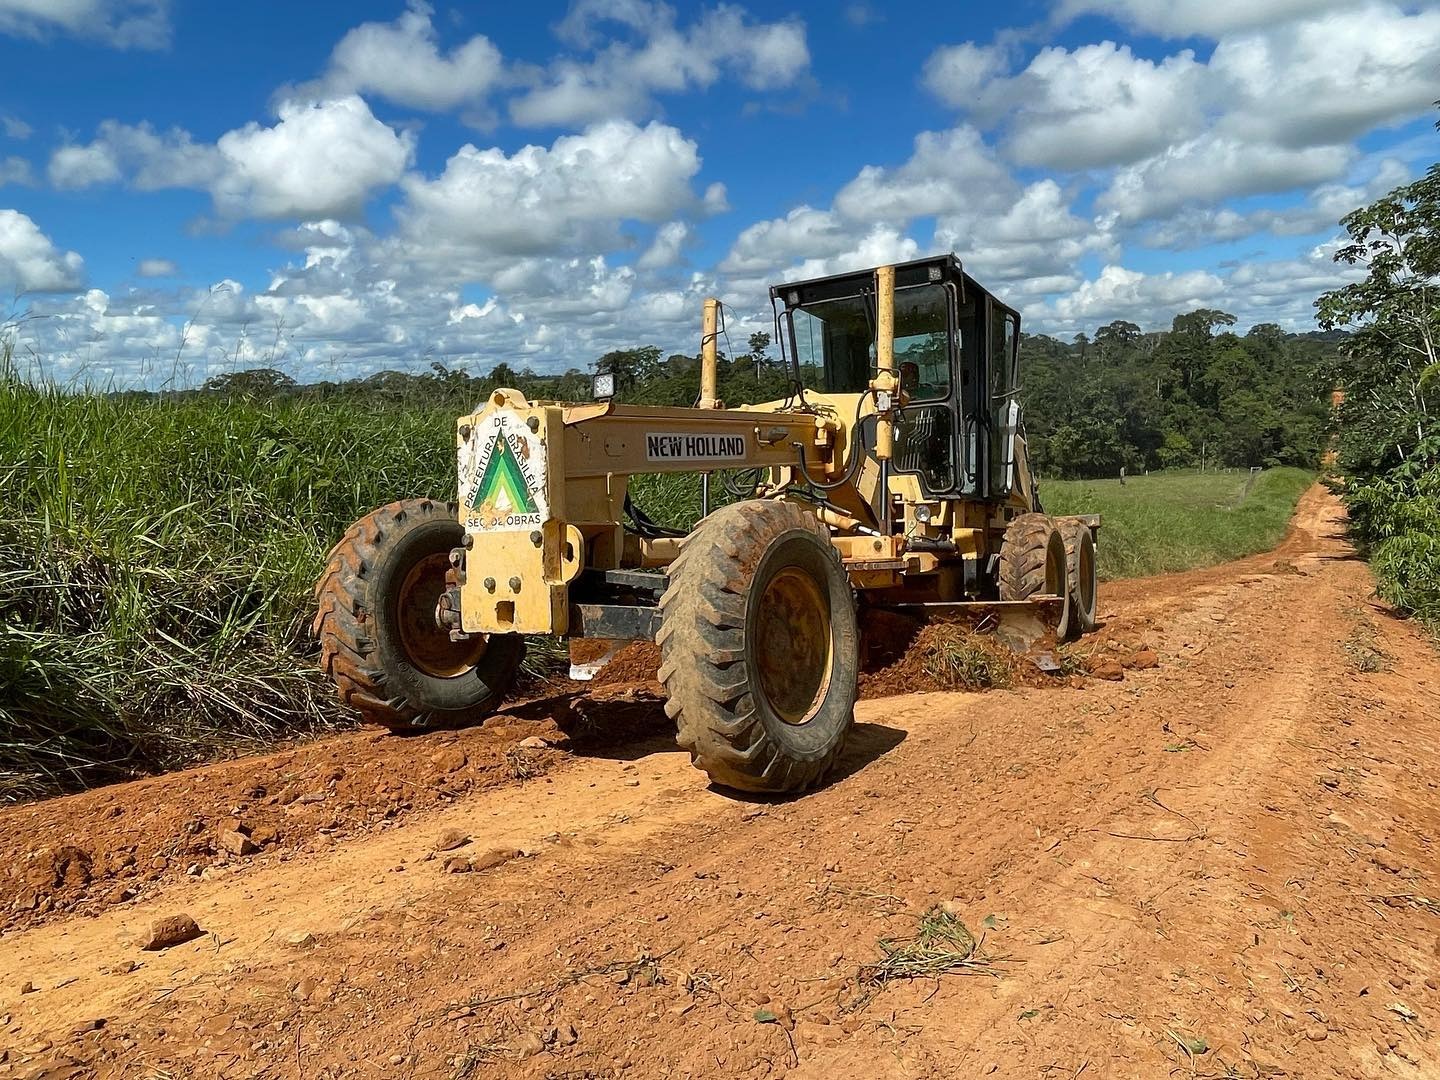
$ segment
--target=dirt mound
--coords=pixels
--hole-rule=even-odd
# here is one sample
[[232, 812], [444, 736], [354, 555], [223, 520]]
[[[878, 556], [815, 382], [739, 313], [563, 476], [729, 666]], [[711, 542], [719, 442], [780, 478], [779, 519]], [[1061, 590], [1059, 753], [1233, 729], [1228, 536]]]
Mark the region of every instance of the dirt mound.
[[285, 859], [298, 850], [319, 850], [382, 829], [472, 792], [540, 777], [569, 752], [585, 753], [646, 734], [666, 723], [658, 694], [631, 687], [585, 695], [563, 686], [533, 700], [518, 703], [474, 728], [403, 735], [370, 729], [285, 750], [0, 811], [0, 930], [29, 926], [73, 910], [91, 913], [151, 895], [176, 878], [208, 878]]
[[661, 662], [660, 647], [653, 641], [633, 641], [621, 649], [593, 678], [592, 685], [600, 686], [619, 684], [644, 684], [655, 683], [658, 679], [658, 669]]

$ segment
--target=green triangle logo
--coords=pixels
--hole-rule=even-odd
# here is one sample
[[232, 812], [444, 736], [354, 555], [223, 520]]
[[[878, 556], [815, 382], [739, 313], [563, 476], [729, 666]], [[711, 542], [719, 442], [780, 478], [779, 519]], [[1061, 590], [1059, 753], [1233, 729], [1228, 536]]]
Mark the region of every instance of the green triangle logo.
[[470, 507], [477, 510], [486, 505], [501, 513], [536, 513], [537, 508], [513, 449], [503, 433], [497, 433], [496, 440], [485, 469], [470, 501]]

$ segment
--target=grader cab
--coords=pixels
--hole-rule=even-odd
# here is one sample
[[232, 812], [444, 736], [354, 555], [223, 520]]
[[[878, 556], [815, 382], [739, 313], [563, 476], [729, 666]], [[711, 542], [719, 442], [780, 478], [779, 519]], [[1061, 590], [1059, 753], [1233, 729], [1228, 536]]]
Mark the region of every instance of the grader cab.
[[[680, 743], [716, 784], [749, 791], [799, 791], [818, 783], [840, 753], [853, 720], [860, 660], [858, 605], [931, 617], [973, 615], [991, 621], [1017, 648], [1085, 632], [1095, 623], [1095, 517], [1055, 519], [1043, 514], [1027, 461], [1018, 395], [1019, 314], [976, 284], [953, 255], [772, 287], [775, 328], [792, 388], [785, 400], [729, 408], [717, 399], [716, 300], [704, 304], [700, 400], [694, 409], [530, 400], [502, 388], [457, 424], [458, 502], [407, 499], [357, 521], [333, 550], [317, 590], [322, 661], [344, 700], [368, 719], [398, 729], [465, 722], [492, 711], [515, 680], [527, 634], [658, 641], [661, 677]], [[702, 490], [702, 518], [688, 533], [658, 525], [632, 497], [631, 477], [654, 473], [691, 473]], [[746, 499], [712, 507], [710, 475], [747, 477]]]

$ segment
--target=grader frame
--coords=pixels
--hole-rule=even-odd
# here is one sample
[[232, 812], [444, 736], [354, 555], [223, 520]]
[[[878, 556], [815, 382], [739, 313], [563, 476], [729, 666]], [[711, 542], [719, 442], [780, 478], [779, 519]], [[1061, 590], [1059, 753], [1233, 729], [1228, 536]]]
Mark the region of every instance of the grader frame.
[[[513, 677], [525, 635], [659, 640], [670, 712], [697, 764], [721, 784], [752, 790], [797, 790], [818, 782], [839, 752], [853, 715], [859, 649], [855, 602], [925, 615], [986, 613], [1021, 650], [1051, 631], [1062, 637], [1088, 629], [1094, 618], [1094, 518], [1050, 519], [1042, 513], [1026, 456], [1017, 397], [1019, 316], [978, 285], [953, 255], [772, 288], [777, 335], [794, 384], [785, 400], [726, 409], [717, 395], [717, 301], [704, 303], [699, 403], [695, 408], [531, 401], [504, 388], [457, 422], [458, 505], [398, 503], [362, 520], [336, 548], [319, 589], [322, 654], [346, 701], [391, 727], [459, 720], [490, 709]], [[750, 498], [712, 512], [706, 482], [702, 521], [688, 536], [658, 526], [631, 502], [631, 477], [653, 473], [708, 474], [733, 468], [756, 471]]]

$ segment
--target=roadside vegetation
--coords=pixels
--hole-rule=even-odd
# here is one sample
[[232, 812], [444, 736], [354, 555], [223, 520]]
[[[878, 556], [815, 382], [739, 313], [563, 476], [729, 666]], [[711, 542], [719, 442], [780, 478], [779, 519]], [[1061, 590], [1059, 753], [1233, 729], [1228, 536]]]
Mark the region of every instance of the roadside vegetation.
[[1338, 410], [1336, 485], [1348, 507], [1353, 532], [1372, 566], [1381, 596], [1440, 636], [1440, 163], [1419, 180], [1400, 187], [1343, 219], [1349, 242], [1336, 253], [1336, 261], [1364, 271], [1364, 278], [1324, 294], [1315, 302], [1321, 326], [1350, 331], [1327, 375], [1344, 396]]

